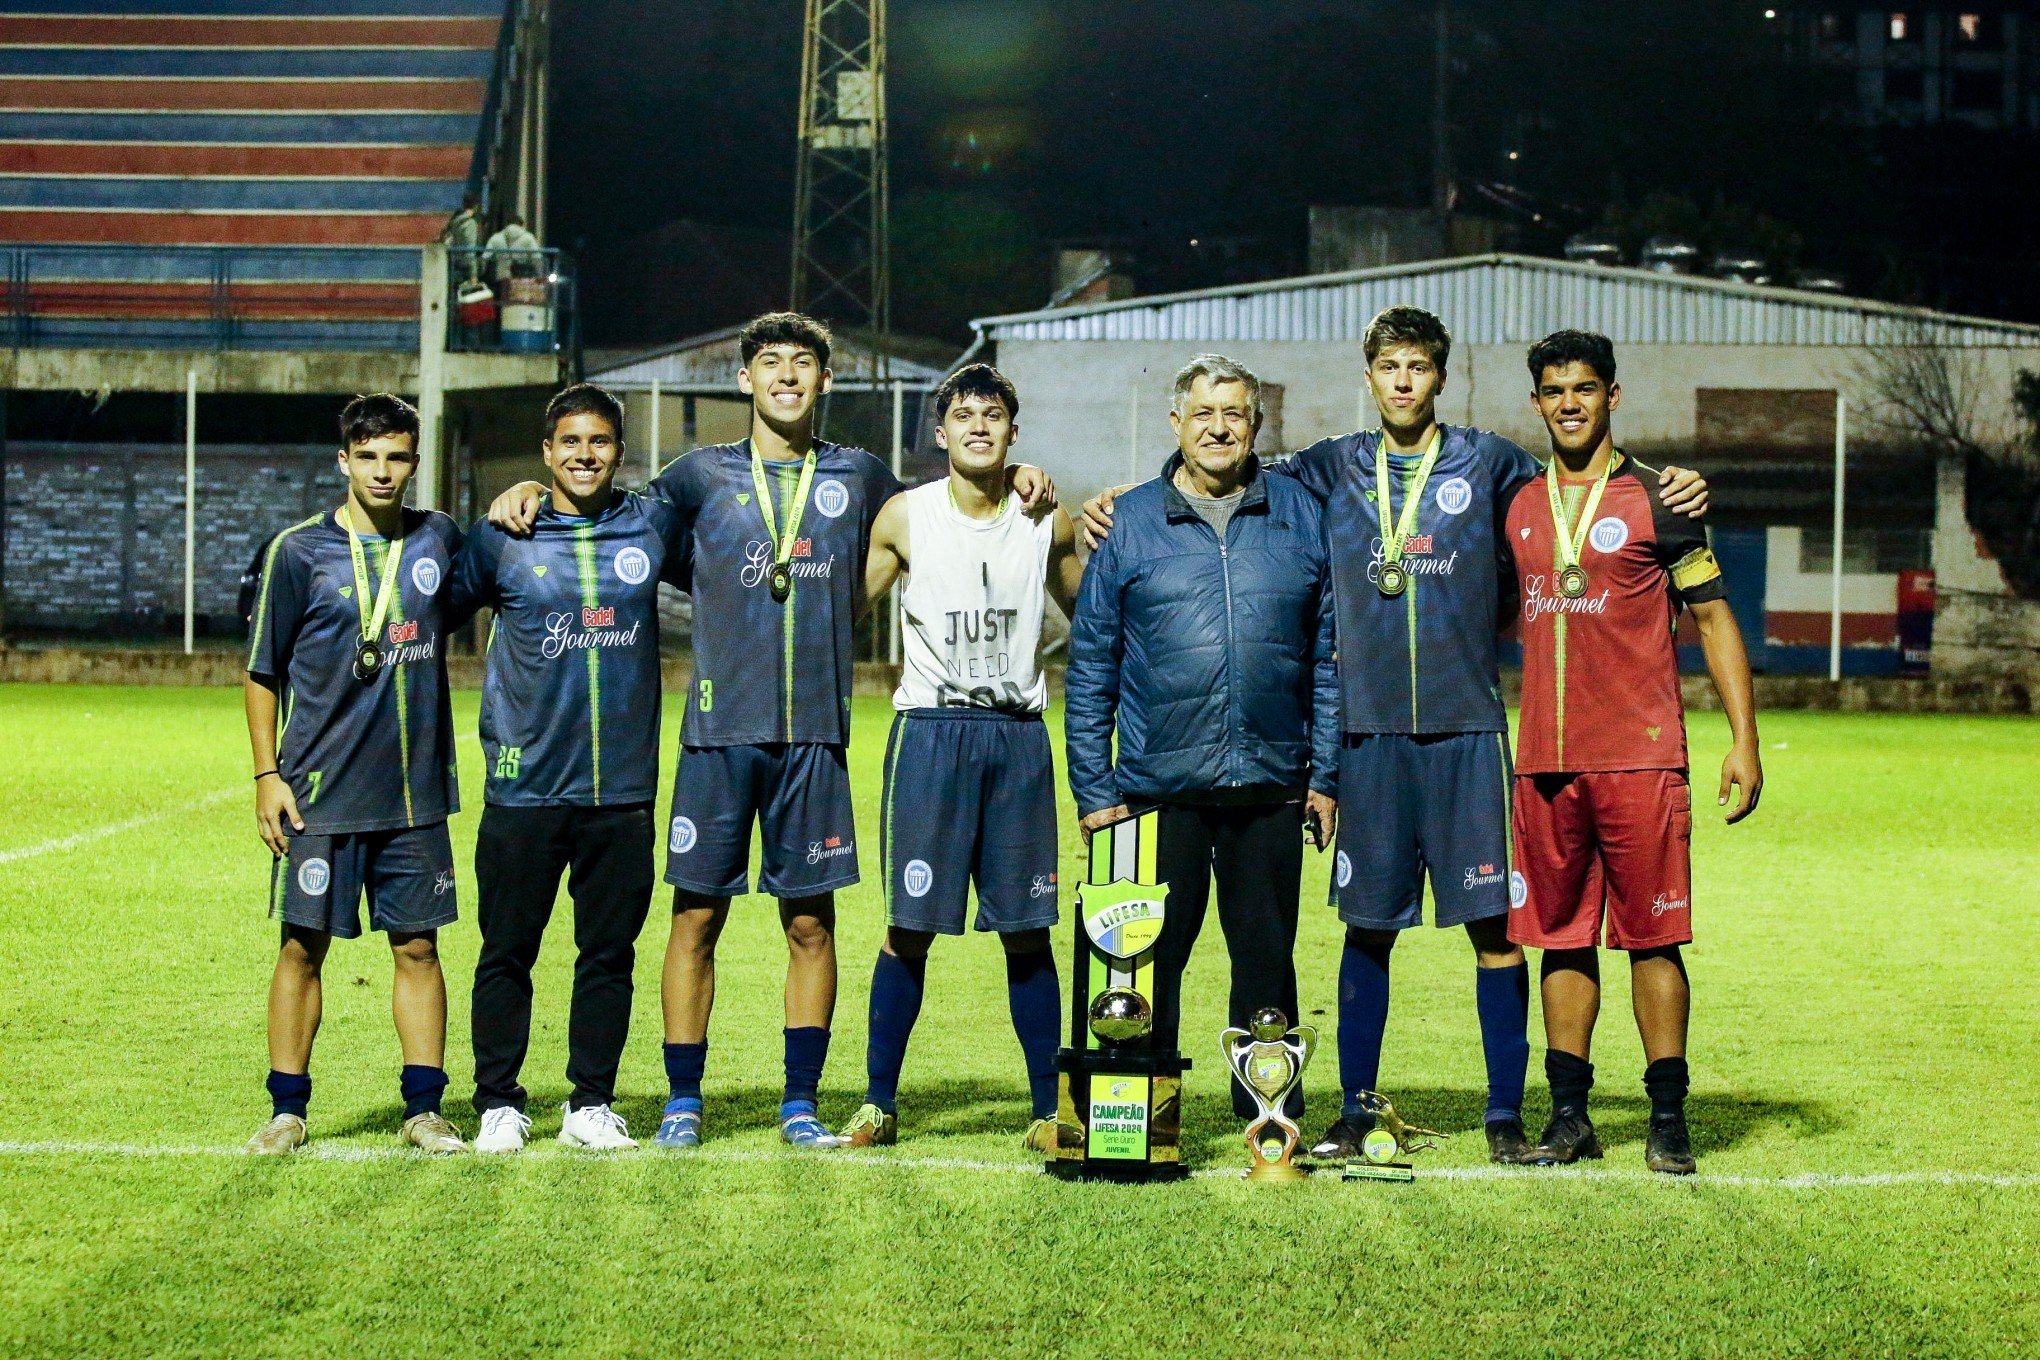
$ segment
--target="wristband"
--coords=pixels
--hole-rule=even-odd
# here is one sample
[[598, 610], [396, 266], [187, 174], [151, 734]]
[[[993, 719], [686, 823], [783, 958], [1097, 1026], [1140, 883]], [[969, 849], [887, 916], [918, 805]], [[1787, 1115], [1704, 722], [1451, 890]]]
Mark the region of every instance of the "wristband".
[[271, 770], [258, 773], [252, 778], [256, 782], [263, 778], [273, 776], [280, 777], [280, 771], [276, 769]]

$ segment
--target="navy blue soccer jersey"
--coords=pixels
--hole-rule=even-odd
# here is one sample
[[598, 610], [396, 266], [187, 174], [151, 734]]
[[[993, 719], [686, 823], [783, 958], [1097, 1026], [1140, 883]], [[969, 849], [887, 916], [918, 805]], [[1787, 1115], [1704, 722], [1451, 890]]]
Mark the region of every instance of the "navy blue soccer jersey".
[[656, 796], [661, 696], [657, 591], [676, 514], [661, 502], [624, 492], [595, 518], [564, 515], [544, 500], [529, 538], [516, 538], [482, 520], [471, 529], [454, 570], [454, 604], [463, 614], [483, 605], [496, 610], [489, 641], [480, 728], [487, 773], [485, 800], [495, 806], [602, 806], [652, 802]]
[[[1380, 431], [1335, 436], [1309, 446], [1269, 470], [1294, 477], [1325, 504], [1337, 607], [1339, 672], [1346, 732], [1426, 734], [1507, 731], [1498, 673], [1497, 638], [1504, 559], [1496, 547], [1514, 493], [1540, 470], [1528, 452], [1497, 434], [1472, 428], [1441, 426], [1443, 442], [1402, 556], [1410, 584], [1400, 597], [1385, 596], [1377, 586], [1383, 553], [1375, 465]], [[1393, 508], [1398, 522], [1405, 503], [1401, 497], [1415, 460], [1390, 459]]]
[[376, 642], [384, 664], [365, 682], [352, 673], [361, 640], [362, 601], [358, 600], [348, 532], [329, 510], [280, 533], [268, 550], [251, 624], [250, 674], [276, 683], [282, 700], [277, 767], [291, 787], [308, 834], [340, 834], [421, 826], [444, 820], [459, 808], [444, 652], [450, 621], [448, 584], [462, 535], [443, 513], [406, 510], [401, 540], [361, 535], [372, 596], [380, 589], [389, 552], [399, 552], [396, 587]]
[[[852, 623], [861, 594], [871, 526], [884, 503], [904, 488], [881, 461], [866, 451], [827, 443], [815, 445], [816, 468], [789, 561], [792, 587], [784, 603], [773, 599], [770, 582], [775, 547], [756, 497], [749, 442], [697, 449], [672, 463], [654, 482], [651, 491], [678, 511], [676, 577], [694, 599], [694, 683], [689, 692], [681, 742], [688, 746], [847, 742], [852, 671]], [[779, 531], [786, 532], [792, 519], [802, 464], [795, 460], [762, 464]]]

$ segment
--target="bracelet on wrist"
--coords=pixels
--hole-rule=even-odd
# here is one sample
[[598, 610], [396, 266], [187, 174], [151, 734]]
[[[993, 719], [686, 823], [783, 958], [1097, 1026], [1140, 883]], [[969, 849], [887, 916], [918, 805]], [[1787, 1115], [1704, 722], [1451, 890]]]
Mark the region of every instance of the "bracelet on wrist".
[[272, 776], [281, 777], [279, 769], [273, 769], [261, 772], [252, 777], [254, 781], [258, 782], [263, 778]]

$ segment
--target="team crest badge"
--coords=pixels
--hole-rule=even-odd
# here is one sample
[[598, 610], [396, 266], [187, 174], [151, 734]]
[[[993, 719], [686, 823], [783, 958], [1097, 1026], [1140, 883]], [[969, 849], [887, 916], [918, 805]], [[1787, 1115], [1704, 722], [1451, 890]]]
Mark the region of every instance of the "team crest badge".
[[1590, 543], [1603, 554], [1616, 552], [1627, 543], [1630, 534], [1626, 521], [1617, 516], [1606, 516], [1595, 522], [1589, 534]]
[[1441, 484], [1437, 489], [1436, 502], [1439, 508], [1448, 514], [1459, 515], [1469, 507], [1473, 494], [1470, 482], [1465, 477], [1454, 477]]
[[635, 546], [627, 546], [619, 552], [614, 561], [614, 568], [617, 576], [626, 583], [634, 585], [641, 583], [650, 575], [650, 564], [648, 556], [643, 549]]
[[442, 576], [440, 565], [436, 560], [429, 558], [420, 558], [413, 564], [411, 575], [414, 587], [421, 593], [428, 596], [436, 594], [441, 584]]
[[814, 502], [817, 509], [831, 519], [839, 518], [849, 507], [849, 493], [842, 482], [828, 479], [815, 487]]

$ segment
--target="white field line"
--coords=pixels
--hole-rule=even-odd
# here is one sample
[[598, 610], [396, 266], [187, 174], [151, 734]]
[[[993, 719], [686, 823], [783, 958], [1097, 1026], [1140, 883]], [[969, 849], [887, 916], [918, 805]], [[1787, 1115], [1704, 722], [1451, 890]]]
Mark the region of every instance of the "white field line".
[[0, 865], [67, 851], [160, 821], [190, 814], [221, 803], [238, 794], [240, 789], [221, 789], [184, 804], [22, 847], [0, 851]]
[[[1418, 1182], [1592, 1183], [1722, 1187], [1785, 1190], [1818, 1190], [1929, 1187], [2015, 1189], [2040, 1187], [2040, 1175], [1918, 1170], [1850, 1175], [1818, 1173], [1772, 1176], [1703, 1173], [1685, 1178], [1600, 1168], [1514, 1168], [1480, 1166], [1419, 1169]], [[798, 1165], [807, 1163], [881, 1170], [957, 1170], [1013, 1175], [1040, 1175], [1039, 1163], [933, 1156], [729, 1148], [663, 1153], [647, 1149], [637, 1154], [594, 1154], [557, 1149], [543, 1142], [515, 1159], [537, 1158], [549, 1162], [605, 1163], [616, 1157], [652, 1157], [679, 1166], [689, 1162]], [[241, 1147], [228, 1145], [165, 1145], [63, 1140], [21, 1141], [0, 1140], [0, 1157], [116, 1157], [150, 1159], [241, 1157]], [[313, 1141], [292, 1158], [344, 1162], [425, 1159], [409, 1148]], [[1222, 1167], [1196, 1171], [1199, 1178], [1239, 1178], [1241, 1169]], [[1312, 1179], [1337, 1184], [1337, 1176], [1325, 1174]]]

